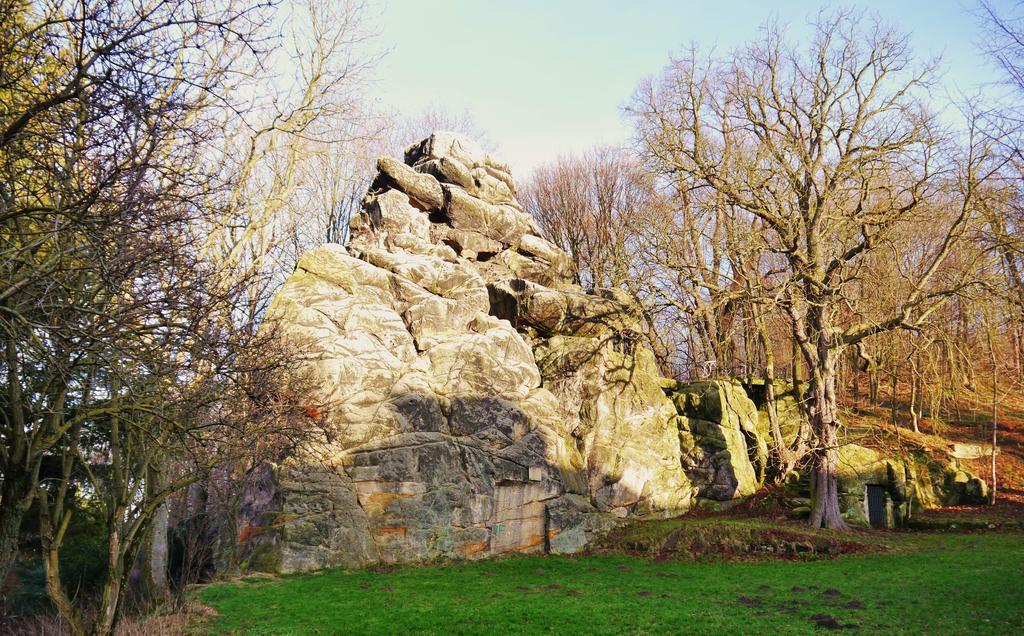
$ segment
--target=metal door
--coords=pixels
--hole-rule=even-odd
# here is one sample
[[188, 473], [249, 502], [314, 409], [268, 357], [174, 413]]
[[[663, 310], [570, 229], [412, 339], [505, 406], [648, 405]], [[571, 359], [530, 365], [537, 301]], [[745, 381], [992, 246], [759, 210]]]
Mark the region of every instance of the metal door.
[[876, 528], [883, 528], [887, 526], [885, 498], [885, 491], [883, 487], [879, 485], [867, 485], [867, 492], [868, 514], [870, 525]]

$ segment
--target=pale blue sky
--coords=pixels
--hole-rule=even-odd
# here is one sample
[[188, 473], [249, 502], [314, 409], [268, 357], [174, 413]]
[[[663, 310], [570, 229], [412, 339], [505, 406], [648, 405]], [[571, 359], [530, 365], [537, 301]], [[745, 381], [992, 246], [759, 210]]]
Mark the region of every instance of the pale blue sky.
[[[974, 0], [864, 0], [857, 2], [710, 0], [585, 1], [581, 0], [374, 0], [370, 7], [380, 32], [379, 45], [389, 50], [377, 69], [373, 90], [383, 106], [411, 114], [434, 108], [456, 113], [469, 112], [519, 178], [525, 178], [535, 166], [565, 153], [578, 152], [598, 143], [624, 143], [630, 136], [630, 125], [621, 112], [641, 77], [658, 73], [672, 54], [694, 43], [703, 49], [713, 46], [723, 52], [756, 36], [760, 25], [773, 13], [797, 35], [808, 33], [807, 23], [822, 7], [851, 6], [871, 10], [911, 35], [916, 53], [922, 57], [943, 55], [947, 83], [958, 90], [972, 91], [979, 83], [992, 82], [997, 75], [976, 48], [981, 32], [970, 11], [976, 6]], [[1010, 7], [1014, 0], [1003, 0], [999, 3]]]

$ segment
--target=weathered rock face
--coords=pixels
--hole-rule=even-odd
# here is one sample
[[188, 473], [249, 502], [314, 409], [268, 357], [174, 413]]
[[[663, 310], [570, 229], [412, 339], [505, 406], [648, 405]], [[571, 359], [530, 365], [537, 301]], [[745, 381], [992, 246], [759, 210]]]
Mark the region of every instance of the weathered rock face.
[[683, 464], [693, 482], [701, 485], [698, 496], [707, 500], [722, 501], [751, 495], [763, 484], [768, 460], [767, 434], [761, 429], [757, 406], [750, 400], [739, 381], [706, 381], [683, 386], [672, 395], [679, 415], [679, 430]]
[[298, 352], [317, 392], [311, 398], [329, 431], [329, 441], [308, 447], [276, 469], [278, 512], [260, 535], [258, 562], [280, 571], [429, 559], [441, 556], [488, 556], [513, 551], [573, 552], [615, 518], [640, 513], [675, 514], [689, 508], [695, 490], [680, 462], [677, 411], [663, 391], [653, 354], [637, 343], [636, 319], [628, 303], [613, 290], [590, 295], [572, 283], [568, 256], [544, 238], [517, 200], [509, 170], [461, 135], [439, 132], [407, 149], [404, 163], [384, 157], [361, 214], [352, 220], [349, 245], [326, 245], [304, 255], [267, 314]]
[[918, 449], [910, 450], [900, 457], [854, 444], [848, 444], [840, 449], [839, 493], [844, 516], [851, 522], [866, 525], [871, 523], [867, 492], [870, 486], [880, 487], [883, 517], [878, 524], [887, 527], [902, 526], [910, 520], [914, 511], [940, 506], [980, 504], [985, 503], [987, 488], [985, 482], [959, 465], [956, 459], [941, 452], [930, 452]]
[[[803, 392], [808, 388], [804, 382], [795, 386], [790, 380], [775, 380], [773, 388], [774, 402], [774, 409], [781, 436], [785, 444], [792, 446], [803, 428], [805, 438], [809, 434], [807, 417], [800, 404]], [[773, 438], [768, 410], [768, 394], [765, 380], [757, 378], [744, 379], [742, 386], [745, 392], [757, 406], [758, 428], [762, 437], [770, 442]]]
[[633, 345], [631, 350], [613, 338], [556, 335], [537, 346], [536, 355], [546, 384], [560, 398], [560, 417], [575, 424], [572, 433], [586, 461], [588, 489], [593, 505], [618, 517], [634, 514], [669, 514], [681, 512], [690, 507], [695, 490], [680, 462], [680, 444], [675, 409], [664, 393], [653, 355], [648, 349]]
[[[678, 514], [697, 504], [714, 505], [753, 494], [765, 481], [770, 436], [762, 413], [739, 381], [708, 381], [682, 386], [661, 377], [653, 355], [640, 338], [640, 321], [628, 298], [614, 289], [587, 293], [573, 283], [569, 256], [545, 238], [517, 200], [509, 169], [459, 134], [437, 133], [407, 148], [404, 163], [384, 156], [359, 214], [351, 220], [349, 245], [326, 245], [306, 253], [269, 308], [267, 320], [290, 342], [313, 388], [309, 406], [322, 421], [325, 435], [270, 471], [242, 521], [251, 566], [280, 572], [455, 557], [480, 557], [511, 552], [572, 552], [625, 516]], [[802, 417], [793, 393], [783, 426], [785, 436], [793, 437]]]

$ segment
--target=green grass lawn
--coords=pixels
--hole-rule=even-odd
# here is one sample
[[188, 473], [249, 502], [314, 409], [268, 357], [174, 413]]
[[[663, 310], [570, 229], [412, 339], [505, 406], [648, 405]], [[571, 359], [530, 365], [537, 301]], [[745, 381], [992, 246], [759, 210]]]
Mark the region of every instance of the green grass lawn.
[[661, 562], [615, 552], [577, 557], [521, 557], [421, 567], [401, 567], [388, 572], [335, 570], [317, 574], [207, 586], [199, 592], [199, 601], [214, 608], [220, 616], [198, 626], [199, 632], [268, 634], [541, 633], [756, 633], [799, 634], [843, 627], [845, 633], [1024, 634], [1024, 534], [1017, 532], [979, 532], [975, 533], [882, 533], [890, 551], [842, 556], [825, 560], [714, 561], [673, 558]]

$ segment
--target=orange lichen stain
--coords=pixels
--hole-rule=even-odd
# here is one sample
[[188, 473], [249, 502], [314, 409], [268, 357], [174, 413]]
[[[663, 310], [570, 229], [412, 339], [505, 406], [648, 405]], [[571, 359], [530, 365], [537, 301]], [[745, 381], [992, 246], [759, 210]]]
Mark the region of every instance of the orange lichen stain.
[[538, 535], [531, 535], [527, 540], [523, 547], [527, 548], [535, 547], [544, 543], [545, 537], [543, 534]]
[[377, 537], [382, 538], [392, 537], [405, 538], [407, 530], [405, 527], [378, 527], [373, 530], [373, 534]]
[[379, 513], [384, 511], [392, 501], [403, 496], [395, 493], [379, 492], [375, 492], [368, 495], [362, 503], [362, 507], [369, 513]]
[[505, 547], [499, 552], [530, 552], [534, 551], [542, 545], [544, 541], [544, 535], [532, 535], [519, 545]]
[[238, 540], [239, 544], [243, 544], [254, 536], [258, 536], [266, 531], [266, 527], [262, 526], [246, 526], [241, 530]]
[[488, 548], [488, 541], [481, 540], [458, 546], [455, 550], [456, 553], [463, 555], [471, 555], [480, 553], [486, 551]]
[[320, 412], [318, 408], [314, 406], [307, 406], [303, 409], [306, 416], [312, 419], [318, 419], [320, 416]]

